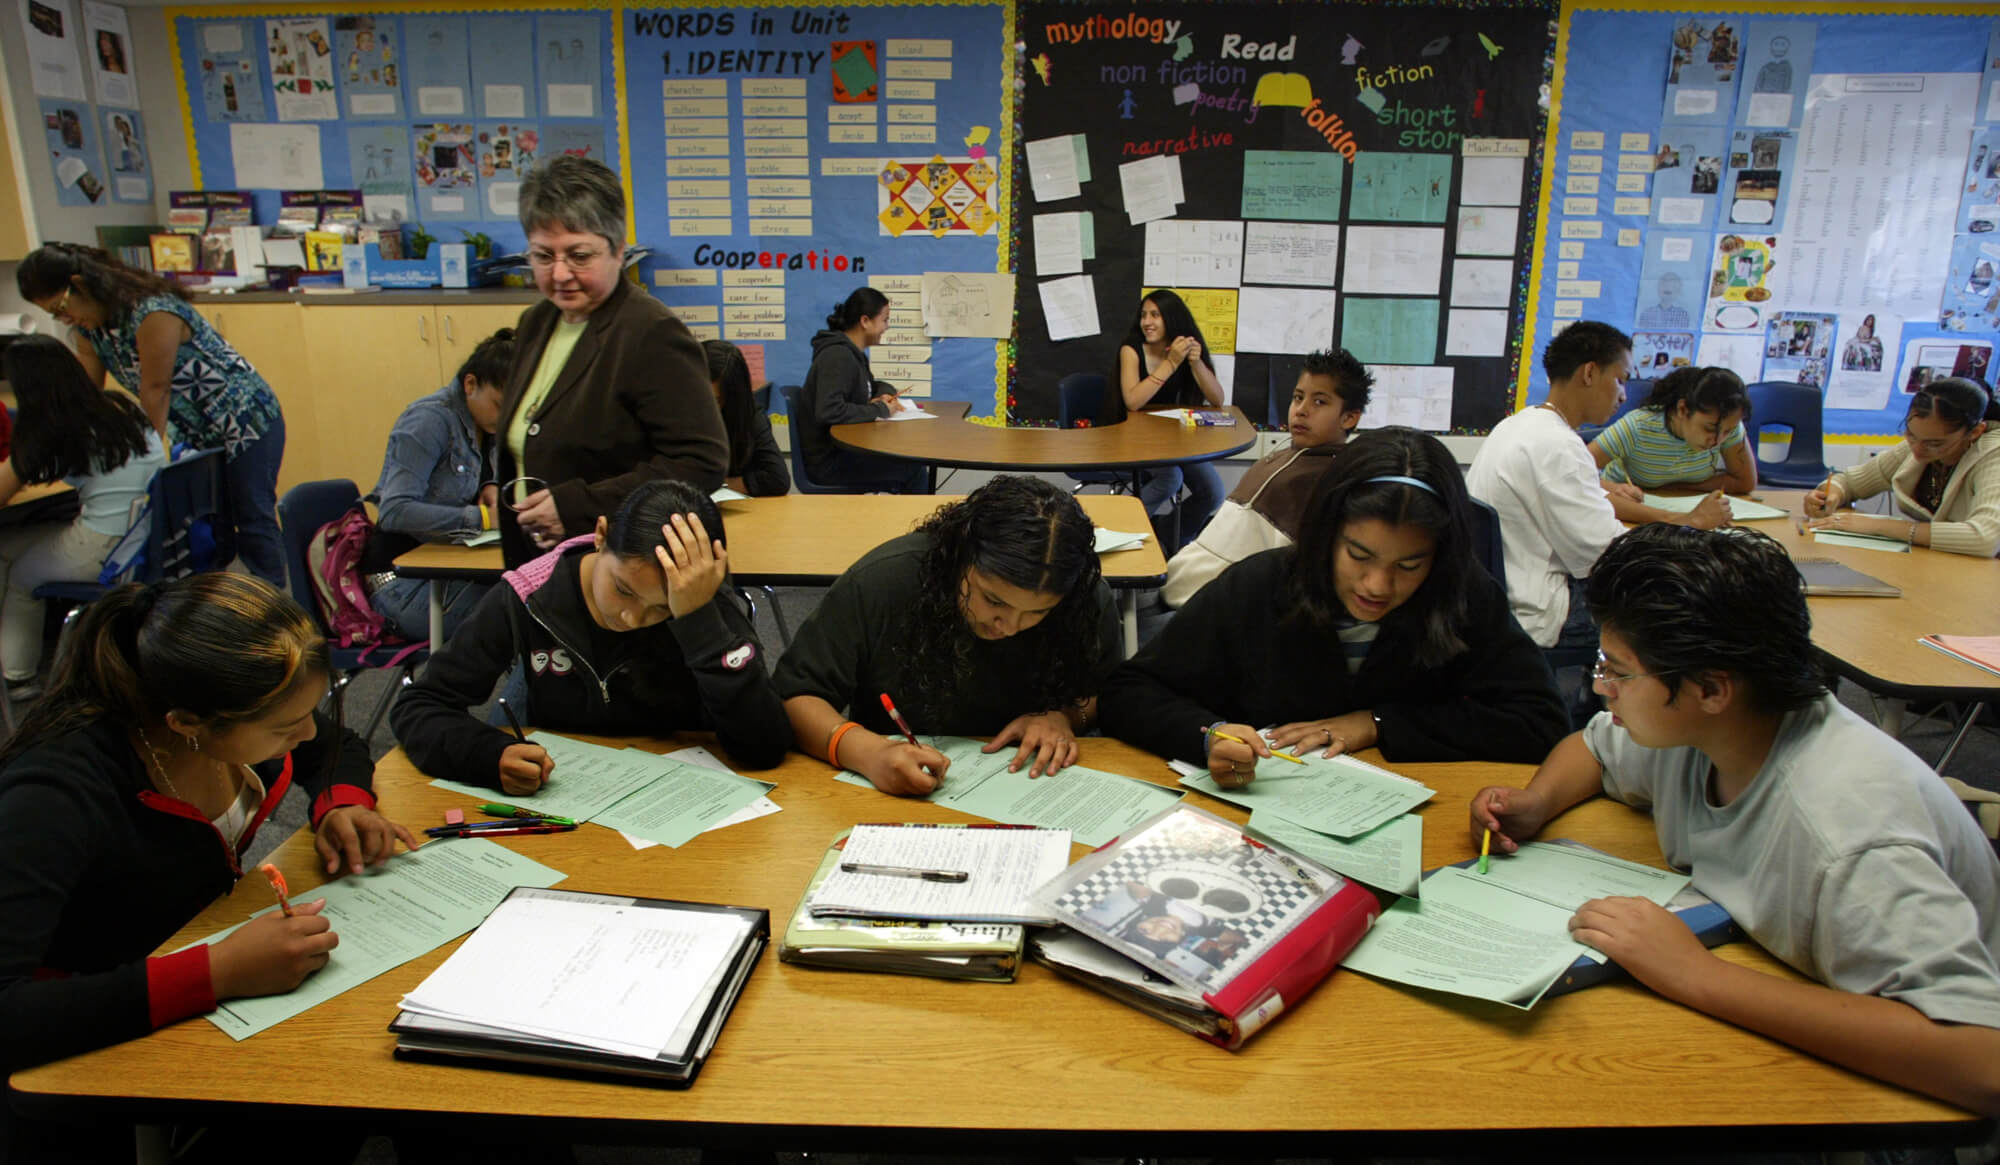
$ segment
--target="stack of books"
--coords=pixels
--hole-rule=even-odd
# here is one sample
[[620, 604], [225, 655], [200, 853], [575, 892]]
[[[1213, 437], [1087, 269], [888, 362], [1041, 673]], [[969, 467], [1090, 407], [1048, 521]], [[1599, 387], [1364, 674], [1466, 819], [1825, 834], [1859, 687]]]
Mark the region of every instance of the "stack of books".
[[802, 965], [989, 982], [1013, 981], [1023, 952], [1025, 929], [1021, 924], [863, 918], [835, 914], [813, 915], [810, 901], [842, 860], [849, 834], [845, 830], [828, 849], [791, 918], [778, 949], [781, 961]]

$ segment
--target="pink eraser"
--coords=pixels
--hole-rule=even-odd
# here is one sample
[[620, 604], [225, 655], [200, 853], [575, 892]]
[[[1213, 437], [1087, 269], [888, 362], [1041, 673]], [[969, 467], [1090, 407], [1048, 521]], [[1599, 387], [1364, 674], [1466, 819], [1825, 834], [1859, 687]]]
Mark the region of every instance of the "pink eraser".
[[465, 820], [465, 815], [463, 809], [450, 809], [445, 812], [445, 824], [450, 825], [464, 824]]

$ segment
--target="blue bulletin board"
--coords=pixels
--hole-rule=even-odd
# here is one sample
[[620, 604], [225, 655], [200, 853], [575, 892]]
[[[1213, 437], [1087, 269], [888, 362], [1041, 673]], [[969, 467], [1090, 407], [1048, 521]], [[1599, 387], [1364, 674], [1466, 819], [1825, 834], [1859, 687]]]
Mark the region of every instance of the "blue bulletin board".
[[[1575, 0], [1565, 8], [1557, 44], [1550, 149], [1545, 154], [1526, 347], [1535, 354], [1568, 319], [1597, 318], [1633, 333], [1641, 378], [1683, 363], [1727, 363], [1748, 381], [1789, 379], [1821, 388], [1829, 437], [1856, 440], [1899, 432], [1912, 386], [1940, 375], [1971, 374], [1992, 381], [2000, 301], [2000, 135], [1994, 121], [2000, 66], [2000, 21], [1990, 5], [1916, 6], [1894, 12], [1858, 5], [1737, 4], [1709, 9], [1611, 7], [1600, 0]], [[1545, 398], [1548, 384], [1537, 360], [1523, 360], [1516, 406]]]
[[1004, 415], [1004, 341], [925, 336], [918, 292], [924, 272], [1005, 272], [1012, 269], [1006, 219], [1012, 134], [1012, 9], [993, 3], [627, 8], [622, 15], [630, 164], [626, 170], [637, 235], [656, 250], [646, 273], [656, 293], [698, 332], [761, 348], [766, 377], [779, 385], [801, 383], [811, 362], [810, 340], [837, 303], [860, 285], [878, 286], [892, 300], [891, 334], [870, 356], [877, 374], [907, 393], [972, 402], [974, 417]]
[[[606, 7], [500, 1], [474, 4], [355, 4], [169, 8], [167, 16], [194, 179], [199, 188], [252, 190], [259, 225], [275, 223], [281, 189], [361, 189], [381, 207], [402, 206], [404, 222], [421, 223], [442, 242], [458, 242], [462, 232], [486, 232], [500, 254], [520, 250], [526, 244], [508, 199], [511, 184], [538, 158], [554, 151], [581, 152], [619, 167], [615, 21]], [[238, 169], [238, 151], [268, 147], [259, 157], [264, 173], [314, 173], [320, 181], [259, 186]], [[316, 138], [317, 156], [297, 147]]]

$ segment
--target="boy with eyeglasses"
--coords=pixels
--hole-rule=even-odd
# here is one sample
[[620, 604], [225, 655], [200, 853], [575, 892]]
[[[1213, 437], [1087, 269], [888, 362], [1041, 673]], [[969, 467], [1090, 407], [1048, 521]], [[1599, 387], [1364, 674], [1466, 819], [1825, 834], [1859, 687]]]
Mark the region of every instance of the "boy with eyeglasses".
[[1585, 599], [1602, 632], [1594, 683], [1609, 708], [1554, 748], [1526, 788], [1488, 787], [1471, 801], [1472, 832], [1494, 831], [1493, 848], [1510, 854], [1560, 813], [1599, 793], [1652, 812], [1667, 862], [1692, 872], [1695, 887], [1721, 904], [1755, 941], [1813, 982], [1770, 976], [1714, 956], [1669, 911], [1639, 898], [1603, 898], [1585, 904], [1570, 921], [1573, 934], [1670, 999], [1855, 1070], [1994, 1116], [2000, 1112], [2000, 861], [1964, 806], [1924, 762], [1837, 701], [1820, 680], [1801, 581], [1784, 549], [1761, 534], [1648, 524], [1615, 539], [1590, 572]]

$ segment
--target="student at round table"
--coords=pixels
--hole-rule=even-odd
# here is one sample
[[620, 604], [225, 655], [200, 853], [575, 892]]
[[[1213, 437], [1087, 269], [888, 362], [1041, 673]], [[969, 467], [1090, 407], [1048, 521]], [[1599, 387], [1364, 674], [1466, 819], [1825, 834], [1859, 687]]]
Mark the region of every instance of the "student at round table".
[[[1106, 420], [1113, 423], [1123, 420], [1128, 412], [1178, 407], [1222, 407], [1227, 403], [1202, 332], [1184, 301], [1173, 290], [1159, 289], [1145, 296], [1118, 353], [1118, 397], [1107, 401]], [[1163, 518], [1153, 523], [1169, 556], [1198, 536], [1223, 502], [1226, 493], [1217, 469], [1210, 462], [1195, 462], [1180, 466], [1166, 466], [1140, 471], [1140, 498], [1149, 515]], [[1189, 501], [1181, 508], [1178, 542], [1170, 545], [1172, 507], [1184, 483], [1190, 491]]]
[[791, 480], [785, 452], [777, 446], [767, 410], [757, 404], [746, 359], [736, 345], [723, 340], [706, 340], [703, 345], [709, 371], [710, 381], [728, 438], [729, 452], [724, 485], [752, 497], [781, 496], [790, 492]]
[[709, 496], [685, 481], [645, 481], [590, 534], [572, 538], [522, 567], [506, 573], [393, 707], [391, 724], [398, 741], [421, 771], [463, 783], [491, 786], [516, 797], [534, 793], [556, 769], [546, 749], [471, 716], [468, 709], [487, 702], [500, 678], [518, 665], [521, 685], [510, 685], [509, 703], [519, 722], [562, 732], [655, 736], [680, 731], [714, 731], [730, 759], [745, 768], [766, 769], [780, 762], [790, 743], [789, 722], [765, 670], [764, 653], [742, 601], [730, 585], [723, 518]]
[[[1319, 481], [1296, 546], [1265, 551], [1234, 565], [1205, 587], [1132, 659], [1112, 673], [1101, 699], [1104, 732], [1168, 758], [1207, 765], [1219, 785], [1239, 788], [1255, 777], [1256, 763], [1275, 747], [1332, 756], [1374, 747], [1392, 761], [1533, 761], [1546, 753], [1568, 726], [1554, 680], [1540, 650], [1512, 618], [1505, 593], [1472, 556], [1470, 507], [1459, 470], [1449, 451], [1433, 436], [1394, 426], [1364, 433], [1349, 443]], [[1269, 746], [1257, 734], [1264, 726], [1276, 726]]]
[[224, 449], [226, 488], [240, 557], [253, 574], [282, 587], [287, 574], [276, 512], [276, 485], [285, 442], [285, 426], [278, 400], [261, 375], [195, 310], [185, 290], [155, 274], [132, 269], [98, 248], [52, 242], [31, 253], [15, 270], [19, 294], [77, 332], [77, 354], [93, 382], [102, 386], [107, 372], [136, 397], [169, 454], [178, 446]]
[[0, 466], [0, 505], [5, 505], [22, 487], [61, 480], [75, 487], [80, 511], [70, 523], [31, 522], [0, 529], [0, 663], [14, 699], [23, 699], [41, 661], [46, 607], [32, 592], [41, 584], [54, 581], [96, 581], [106, 556], [130, 529], [134, 503], [145, 498], [153, 478], [167, 462], [160, 440], [131, 396], [96, 386], [69, 348], [54, 337], [29, 335], [10, 343], [4, 354], [5, 377], [16, 393], [21, 415], [11, 454]]
[[[2000, 548], [2000, 433], [1991, 429], [2000, 412], [1985, 385], [1964, 377], [1937, 379], [1914, 394], [1905, 419], [1905, 441], [1854, 467], [1834, 473], [1825, 484], [1807, 494], [1803, 504], [1814, 528], [1884, 536], [1953, 553], [1990, 557]], [[1890, 490], [1902, 516], [1864, 516], [1844, 506]]]
[[1605, 429], [1588, 444], [1618, 519], [1628, 523], [1665, 522], [1712, 527], [1715, 521], [1691, 521], [1691, 516], [1646, 505], [1643, 491], [1667, 487], [1748, 495], [1757, 485], [1756, 459], [1743, 425], [1751, 406], [1741, 378], [1724, 367], [1691, 367], [1678, 368], [1657, 380], [1648, 398]]
[[1010, 768], [1030, 767], [1030, 776], [1059, 771], [1077, 758], [1076, 736], [1094, 721], [1100, 683], [1121, 652], [1121, 627], [1114, 600], [1101, 575], [1091, 522], [1070, 494], [1038, 478], [1002, 474], [962, 499], [944, 506], [917, 528], [870, 551], [837, 579], [783, 654], [775, 677], [800, 751], [863, 775], [885, 793], [923, 795], [935, 790], [949, 760], [928, 745], [908, 743], [880, 699], [889, 695], [914, 732], [926, 735], [993, 736], [986, 752], [1017, 744]]
[[1606, 897], [1585, 902], [1569, 922], [1569, 931], [1667, 999], [1852, 1069], [1995, 1117], [2000, 1110], [2000, 861], [1967, 808], [1927, 763], [1840, 702], [1824, 685], [1798, 571], [1781, 545], [1759, 533], [1647, 525], [1614, 540], [1587, 580], [1586, 595], [1603, 643], [1593, 681], [1608, 708], [1554, 748], [1524, 789], [1493, 785], [1474, 795], [1470, 808], [1473, 841], [1506, 855], [1550, 827], [1569, 807], [1601, 794], [1651, 814], [1666, 864], [1692, 873], [1693, 887], [1717, 902], [1753, 941], [1806, 979], [1768, 975], [1711, 954], [1669, 911], [1640, 897]]
[[881, 291], [866, 286], [855, 289], [825, 317], [826, 327], [811, 338], [813, 360], [797, 395], [797, 412], [791, 419], [794, 440], [800, 441], [807, 476], [820, 485], [852, 487], [873, 492], [928, 493], [928, 466], [878, 456], [840, 446], [829, 432], [834, 425], [885, 420], [899, 406], [895, 387], [875, 378], [866, 351], [881, 344], [890, 326], [891, 303]]
[[[396, 632], [409, 641], [428, 640], [429, 580], [394, 576], [393, 559], [423, 543], [449, 542], [455, 535], [476, 533], [493, 525], [498, 498], [489, 459], [514, 350], [512, 328], [502, 328], [478, 343], [450, 383], [408, 405], [390, 431], [380, 476], [371, 496], [378, 506], [377, 535], [367, 547], [365, 570], [376, 572], [369, 598], [372, 608], [391, 622]], [[445, 638], [452, 636], [492, 584], [454, 580], [446, 585], [442, 600]]]
[[254, 576], [213, 570], [163, 584], [121, 586], [87, 607], [47, 687], [0, 754], [0, 1018], [9, 1033], [0, 1060], [8, 1071], [134, 1038], [234, 998], [285, 993], [323, 965], [337, 941], [316, 900], [260, 916], [218, 942], [160, 955], [151, 952], [243, 877], [242, 858], [258, 831], [294, 782], [309, 795], [316, 850], [327, 874], [356, 873], [388, 859], [398, 841], [415, 850], [413, 834], [374, 811], [369, 750], [360, 738], [317, 709], [330, 683], [327, 647], [313, 620], [288, 597]]

